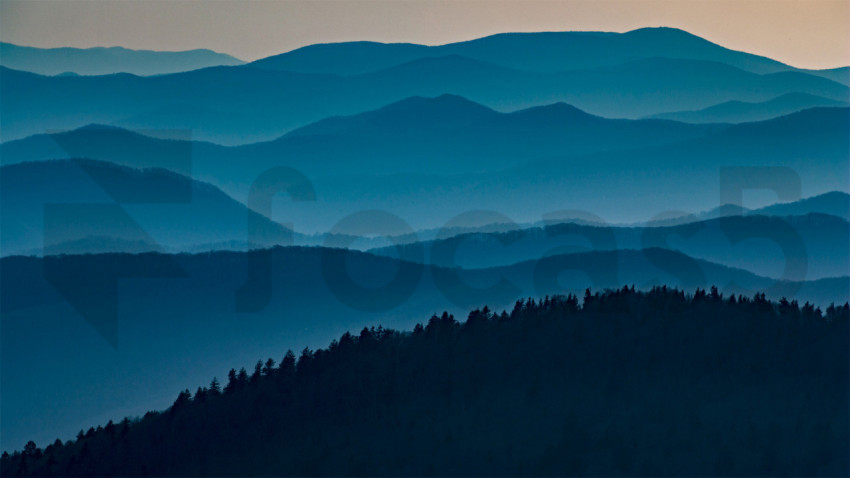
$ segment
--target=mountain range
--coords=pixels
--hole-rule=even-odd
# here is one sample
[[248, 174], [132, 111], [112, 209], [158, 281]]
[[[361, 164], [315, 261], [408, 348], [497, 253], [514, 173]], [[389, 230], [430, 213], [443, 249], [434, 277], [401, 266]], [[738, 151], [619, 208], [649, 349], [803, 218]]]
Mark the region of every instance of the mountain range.
[[[381, 241], [371, 237], [369, 224], [362, 224], [364, 231], [338, 230], [330, 234], [306, 236], [257, 213], [213, 186], [164, 169], [136, 169], [96, 160], [67, 159], [22, 163], [0, 167], [2, 186], [2, 255], [113, 252], [188, 252], [219, 249], [244, 250], [272, 245], [336, 245], [401, 244], [374, 250], [379, 254], [409, 258], [409, 251], [424, 248], [427, 254], [421, 259], [440, 266], [491, 267], [540, 258], [555, 252], [586, 250], [590, 238], [590, 250], [638, 249], [649, 247], [676, 248], [690, 255], [777, 278], [786, 273], [786, 264], [795, 281], [844, 275], [849, 267], [850, 225], [847, 221], [850, 196], [837, 192], [751, 211], [717, 209], [703, 214], [636, 226], [607, 225], [567, 217], [550, 220], [549, 226], [523, 229], [521, 225], [504, 223], [506, 232], [470, 232], [462, 225], [405, 236], [392, 235]], [[455, 251], [449, 256], [431, 256], [431, 250]], [[384, 227], [380, 220], [373, 227]], [[594, 238], [606, 239], [600, 244]]]
[[[753, 210], [728, 206], [699, 214], [631, 226], [590, 222], [574, 217], [552, 218], [545, 230], [522, 224], [498, 223], [499, 217], [474, 229], [462, 225], [379, 239], [354, 231], [340, 231], [334, 234], [305, 235], [291, 230], [250, 209], [213, 186], [164, 169], [134, 169], [100, 160], [66, 160], [27, 162], [0, 167], [2, 186], [2, 226], [5, 232], [0, 243], [3, 255], [114, 252], [194, 252], [219, 249], [242, 250], [280, 244], [322, 245], [344, 244], [363, 248], [423, 241], [427, 250], [436, 238], [460, 241], [467, 237], [475, 237], [486, 242], [478, 251], [486, 261], [461, 259], [456, 264], [477, 267], [499, 265], [540, 257], [562, 243], [564, 234], [554, 232], [554, 223], [572, 223], [579, 229], [565, 236], [593, 237], [590, 232], [602, 228], [612, 231], [613, 242], [597, 249], [637, 248], [668, 245], [643, 237], [651, 229], [655, 237], [678, 237], [697, 249], [685, 249], [686, 253], [775, 277], [781, 275], [782, 254], [762, 254], [783, 244], [770, 244], [788, 227], [801, 237], [808, 259], [805, 277], [812, 278], [840, 275], [848, 268], [844, 261], [835, 259], [847, 256], [847, 224], [850, 195], [838, 192]], [[750, 249], [765, 246], [757, 243], [743, 249], [729, 242], [741, 229], [766, 236], [767, 248], [756, 254]], [[509, 249], [489, 251], [486, 245], [513, 244], [519, 236], [530, 236]], [[779, 216], [779, 221], [767, 222], [758, 216]], [[395, 255], [394, 246], [376, 252]], [[743, 214], [743, 218], [716, 219]], [[695, 239], [690, 231], [702, 232]], [[737, 224], [731, 231], [725, 224]]]
[[644, 59], [663, 58], [720, 62], [755, 74], [765, 74], [796, 70], [803, 71], [846, 84], [850, 84], [847, 68], [838, 68], [830, 70], [799, 70], [769, 58], [725, 48], [680, 29], [663, 28], [643, 28], [623, 33], [599, 32], [562, 32], [504, 33], [467, 41], [436, 46], [428, 46], [406, 43], [349, 42], [312, 45], [252, 62], [257, 67], [306, 73], [331, 74], [349, 76], [387, 68], [426, 57], [457, 55], [514, 69], [538, 72], [551, 72], [590, 69], [621, 64]]
[[[814, 108], [767, 121], [734, 125], [692, 125], [660, 120], [610, 120], [590, 115], [562, 103], [510, 113], [499, 113], [454, 95], [431, 98], [412, 98], [357, 115], [324, 119], [271, 141], [236, 147], [226, 147], [174, 134], [167, 140], [111, 127], [94, 126], [2, 143], [0, 159], [4, 165], [57, 158], [95, 158], [135, 168], [160, 167], [215, 185], [240, 202], [247, 203], [252, 183], [262, 174], [280, 166], [294, 168], [304, 174], [316, 192], [316, 203], [275, 202], [274, 218], [295, 224], [303, 233], [326, 232], [346, 214], [375, 209], [388, 211], [411, 223], [414, 230], [440, 227], [450, 218], [467, 211], [479, 209], [494, 210], [519, 222], [535, 222], [569, 204], [570, 209], [584, 209], [613, 223], [647, 221], [654, 214], [669, 210], [704, 211], [720, 205], [717, 186], [723, 174], [733, 174], [742, 167], [760, 168], [770, 174], [783, 169], [789, 187], [798, 189], [797, 198], [847, 190], [842, 174], [848, 169], [850, 117], [849, 108]], [[596, 191], [612, 191], [600, 197]]]
[[[0, 69], [3, 137], [5, 141], [53, 130], [73, 129], [93, 122], [149, 130], [192, 130], [193, 138], [231, 145], [267, 140], [328, 116], [355, 114], [410, 97], [455, 94], [504, 112], [562, 101], [599, 116], [634, 118], [676, 111], [698, 110], [729, 101], [764, 102], [786, 94], [806, 94], [845, 104], [850, 90], [838, 75], [796, 70], [776, 62], [722, 49], [694, 37], [694, 42], [701, 45], [692, 55], [679, 55], [658, 48], [671, 40], [680, 41], [683, 32], [661, 29], [621, 35], [625, 41], [616, 40], [623, 52], [607, 61], [582, 62], [585, 49], [570, 40], [563, 42], [567, 51], [578, 55], [572, 63], [565, 54], [562, 67], [533, 70], [519, 58], [527, 43], [544, 44], [551, 34], [516, 35], [489, 37], [461, 48], [429, 50], [427, 56], [400, 54], [409, 47], [392, 45], [386, 62], [379, 44], [330, 45], [291, 52], [307, 67], [274, 66], [275, 60], [230, 67], [215, 67], [147, 78], [124, 74], [91, 77], [45, 77], [6, 68]], [[326, 50], [343, 49], [329, 57], [345, 56], [348, 48], [365, 51], [347, 61], [367, 64], [366, 68], [330, 72], [308, 66], [327, 63]], [[581, 41], [601, 41], [596, 48], [609, 48], [611, 35], [580, 35]], [[549, 49], [541, 47], [540, 58], [552, 56]], [[487, 42], [496, 42], [501, 47], [486, 47]], [[494, 58], [501, 49], [504, 59]]]
[[50, 76], [61, 75], [70, 76], [83, 75], [87, 76], [126, 73], [137, 75], [155, 75], [173, 73], [215, 66], [244, 64], [244, 62], [232, 56], [204, 49], [172, 52], [166, 51], [136, 50], [120, 47], [73, 48], [69, 47], [53, 48], [39, 48], [0, 42], [0, 66]]
[[598, 224], [588, 225], [569, 223], [503, 232], [458, 234], [427, 241], [369, 250], [377, 254], [403, 258], [414, 257], [413, 252], [425, 250], [424, 260], [428, 263], [445, 267], [485, 268], [538, 259], [548, 255], [590, 250], [595, 251], [657, 247], [675, 249], [689, 256], [751, 271], [760, 275], [774, 278], [815, 279], [845, 275], [850, 268], [850, 223], [845, 219], [829, 215], [811, 213], [804, 216], [769, 217], [760, 215], [730, 216], [672, 226], [627, 227]]

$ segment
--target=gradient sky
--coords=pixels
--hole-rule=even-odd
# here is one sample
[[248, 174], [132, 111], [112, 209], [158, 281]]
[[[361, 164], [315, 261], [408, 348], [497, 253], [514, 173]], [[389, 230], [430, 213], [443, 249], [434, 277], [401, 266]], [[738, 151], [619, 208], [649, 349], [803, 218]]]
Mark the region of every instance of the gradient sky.
[[208, 47], [249, 61], [314, 43], [359, 40], [437, 44], [471, 39], [499, 32], [588, 30], [621, 32], [648, 26], [678, 27], [727, 47], [767, 56], [801, 68], [826, 68], [850, 65], [850, 1], [844, 0], [487, 0], [252, 0], [0, 0], [0, 40], [38, 47], [75, 46], [123, 46], [136, 49], [179, 50]]

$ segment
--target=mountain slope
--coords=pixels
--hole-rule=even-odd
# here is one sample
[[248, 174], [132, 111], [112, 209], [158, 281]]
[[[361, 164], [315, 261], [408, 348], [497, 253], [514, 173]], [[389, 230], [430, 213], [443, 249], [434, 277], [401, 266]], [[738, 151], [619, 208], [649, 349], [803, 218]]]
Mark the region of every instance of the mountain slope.
[[836, 191], [788, 203], [780, 203], [754, 210], [751, 214], [758, 214], [779, 216], [796, 215], [803, 215], [813, 213], [828, 214], [850, 220], [850, 194]]
[[40, 253], [45, 247], [50, 252], [60, 252], [57, 247], [71, 242], [73, 252], [99, 251], [104, 239], [135, 245], [136, 250], [184, 250], [188, 247], [211, 242], [233, 240], [250, 240], [259, 244], [288, 244], [292, 240], [291, 231], [248, 209], [213, 186], [161, 169], [138, 170], [94, 160], [58, 160], [34, 163], [24, 163], [0, 168], [2, 187], [2, 233], [0, 245], [3, 255], [26, 253]]
[[645, 224], [639, 224], [646, 226], [674, 226], [698, 221], [714, 219], [728, 216], [751, 215], [774, 216], [803, 216], [811, 214], [818, 214], [834, 216], [846, 220], [850, 220], [850, 194], [839, 191], [832, 191], [794, 201], [777, 203], [754, 209], [749, 209], [739, 205], [727, 204], [699, 213], [657, 219]]
[[55, 48], [40, 48], [15, 45], [10, 43], [0, 42], [0, 65], [13, 69], [26, 71], [42, 75], [58, 75], [66, 73], [81, 75], [105, 75], [119, 73], [128, 73], [138, 75], [153, 75], [173, 73], [223, 65], [238, 65], [244, 62], [229, 55], [203, 49], [173, 52], [165, 51], [135, 50], [119, 47], [73, 48], [69, 47]]
[[850, 85], [850, 67], [845, 66], [836, 68], [820, 70], [800, 70], [808, 73], [835, 81], [846, 85]]
[[26, 162], [43, 161], [53, 159], [87, 158], [108, 161], [121, 165], [134, 168], [161, 168], [185, 175], [191, 175], [196, 172], [193, 164], [196, 158], [222, 154], [228, 149], [214, 144], [193, 140], [190, 131], [171, 131], [171, 138], [157, 138], [152, 135], [163, 132], [141, 130], [133, 131], [111, 126], [92, 124], [77, 129], [39, 134], [20, 140], [10, 141], [0, 144], [0, 163], [4, 166]]

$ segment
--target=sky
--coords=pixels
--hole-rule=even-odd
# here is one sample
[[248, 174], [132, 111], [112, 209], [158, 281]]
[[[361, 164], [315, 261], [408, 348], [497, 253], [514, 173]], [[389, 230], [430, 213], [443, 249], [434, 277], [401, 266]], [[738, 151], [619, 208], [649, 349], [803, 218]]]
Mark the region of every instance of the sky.
[[315, 43], [361, 40], [439, 44], [470, 39], [501, 32], [524, 31], [606, 31], [623, 32], [643, 27], [666, 26], [680, 28], [726, 47], [767, 56], [800, 68], [827, 68], [850, 65], [850, 0], [427, 0], [20, 0], [0, 0], [0, 41], [39, 47], [122, 46], [135, 49], [174, 50], [208, 48], [249, 61]]

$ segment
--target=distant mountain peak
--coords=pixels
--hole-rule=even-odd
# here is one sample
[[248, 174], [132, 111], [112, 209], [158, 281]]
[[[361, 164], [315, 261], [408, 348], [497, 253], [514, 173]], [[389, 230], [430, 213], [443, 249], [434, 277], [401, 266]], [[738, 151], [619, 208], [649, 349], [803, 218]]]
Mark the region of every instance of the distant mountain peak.
[[245, 62], [232, 56], [207, 49], [197, 49], [182, 51], [164, 51], [138, 50], [117, 46], [85, 48], [64, 47], [52, 48], [40, 48], [0, 42], [0, 61], [4, 66], [48, 76], [53, 75], [69, 76], [78, 75], [104, 75], [124, 72], [139, 75], [154, 75], [179, 72], [219, 65], [239, 65]]
[[82, 126], [70, 131], [101, 131], [105, 130], [112, 131], [128, 131], [122, 128], [110, 125], [99, 123], [92, 123]]
[[656, 27], [643, 27], [625, 32], [624, 35], [635, 34], [646, 34], [669, 35], [675, 35], [695, 38], [706, 41], [700, 37], [680, 28], [667, 26], [658, 26]]
[[516, 112], [513, 114], [533, 114], [556, 115], [560, 117], [587, 118], [600, 118], [579, 108], [565, 102], [557, 102], [555, 103], [527, 108]]
[[370, 111], [353, 115], [327, 118], [293, 131], [282, 138], [316, 134], [328, 134], [348, 130], [359, 130], [359, 128], [370, 128], [379, 125], [390, 128], [409, 127], [426, 123], [448, 126], [467, 123], [474, 120], [501, 114], [485, 106], [457, 95], [445, 94], [435, 97], [412, 96]]
[[431, 111], [456, 111], [461, 110], [465, 112], [480, 112], [495, 113], [492, 109], [463, 97], [455, 94], [443, 94], [435, 97], [413, 96], [382, 107], [374, 111], [383, 111], [387, 112], [396, 111], [406, 111], [410, 109], [427, 109]]

